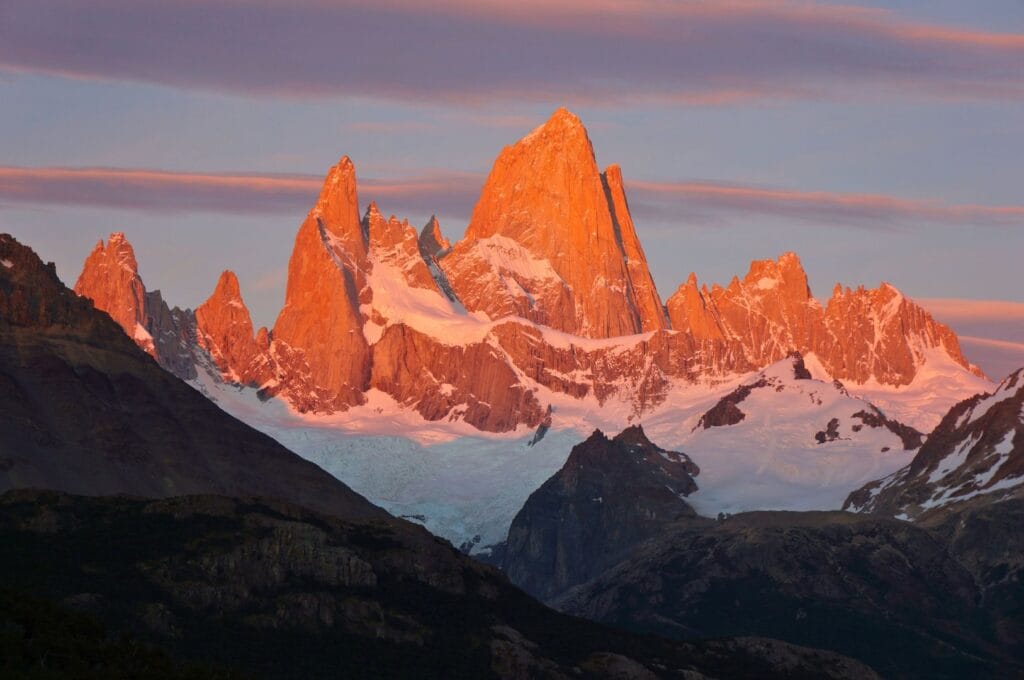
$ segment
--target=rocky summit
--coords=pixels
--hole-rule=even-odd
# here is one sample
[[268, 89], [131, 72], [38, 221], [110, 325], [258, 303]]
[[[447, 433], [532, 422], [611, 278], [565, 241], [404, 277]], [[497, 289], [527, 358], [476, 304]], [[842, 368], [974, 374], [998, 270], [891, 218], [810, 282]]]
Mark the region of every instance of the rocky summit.
[[837, 287], [824, 305], [813, 297], [801, 262], [794, 253], [752, 263], [748, 273], [724, 286], [699, 285], [694, 274], [662, 305], [631, 217], [621, 168], [613, 164], [600, 171], [587, 131], [575, 114], [559, 108], [546, 123], [500, 153], [486, 181], [463, 239], [451, 246], [434, 218], [418, 234], [408, 222], [385, 214], [372, 202], [361, 217], [355, 167], [347, 156], [327, 173], [319, 198], [299, 228], [289, 264], [285, 303], [272, 329], [254, 334], [236, 280], [221, 278], [212, 297], [195, 313], [168, 308], [158, 292], [145, 291], [131, 245], [118, 233], [88, 257], [75, 289], [117, 320], [127, 334], [168, 369], [187, 380], [212, 363], [219, 381], [256, 387], [263, 397], [280, 397], [298, 412], [333, 413], [366, 403], [368, 391], [378, 390], [427, 420], [463, 421], [483, 431], [501, 432], [540, 425], [553, 402], [565, 398], [591, 402], [595, 409], [612, 402], [638, 416], [655, 410], [678, 385], [709, 384], [766, 367], [796, 351], [812, 356], [828, 376], [854, 385], [908, 386], [938, 363], [965, 374], [981, 373], [964, 358], [955, 334], [888, 283], [876, 289]]
[[640, 426], [632, 426], [610, 439], [598, 431], [573, 448], [564, 466], [531, 495], [512, 523], [505, 544], [497, 547], [493, 558], [516, 584], [541, 599], [547, 599], [596, 575], [625, 556], [632, 546], [662, 531], [665, 526], [680, 519], [697, 520], [696, 513], [684, 498], [697, 490], [698, 466], [684, 453], [662, 449], [649, 440]]

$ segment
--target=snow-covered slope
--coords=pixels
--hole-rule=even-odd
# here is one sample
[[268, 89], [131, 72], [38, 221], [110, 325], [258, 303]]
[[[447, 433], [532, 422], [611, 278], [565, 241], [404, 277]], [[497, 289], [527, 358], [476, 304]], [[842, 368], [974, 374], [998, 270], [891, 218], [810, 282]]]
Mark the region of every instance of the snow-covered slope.
[[997, 498], [1024, 493], [1024, 367], [1006, 377], [991, 394], [978, 395], [958, 404], [950, 410], [909, 465], [852, 493], [845, 506], [854, 511], [878, 513], [914, 518], [982, 496]]
[[700, 490], [688, 499], [702, 515], [762, 509], [838, 509], [850, 488], [887, 470], [893, 470], [909, 462], [914, 452], [905, 447], [919, 445], [913, 430], [890, 420], [871, 403], [851, 395], [840, 384], [811, 377], [799, 357], [785, 359], [743, 380], [713, 401], [703, 399], [698, 407], [684, 410], [666, 409], [643, 421], [645, 429], [658, 445], [685, 450], [701, 468]]
[[[346, 156], [329, 170], [317, 201], [299, 228], [289, 262], [285, 304], [273, 328], [254, 331], [235, 278], [227, 273], [196, 315], [171, 309], [143, 286], [130, 245], [119, 233], [89, 256], [76, 290], [107, 311], [168, 370], [194, 383], [237, 417], [269, 433], [397, 514], [422, 515], [427, 526], [458, 543], [480, 534], [482, 542], [497, 541], [528, 494], [562, 465], [572, 446], [598, 428], [614, 433], [640, 421], [656, 444], [689, 452], [705, 471], [694, 505], [704, 513], [763, 508], [836, 508], [849, 490], [910, 462], [897, 433], [871, 424], [894, 419], [928, 431], [951, 404], [990, 387], [961, 353], [955, 334], [887, 283], [875, 289], [836, 287], [825, 305], [814, 297], [797, 254], [753, 262], [747, 275], [723, 286], [699, 287], [694, 275], [662, 306], [632, 221], [618, 167], [600, 172], [586, 131], [576, 116], [559, 109], [545, 125], [498, 156], [464, 237], [452, 247], [434, 219], [418, 234], [405, 220], [384, 216], [372, 202], [361, 219], [355, 167]], [[814, 380], [796, 379], [789, 352], [802, 352]], [[746, 389], [743, 402], [716, 404], [739, 388]], [[548, 433], [531, 447], [539, 427]], [[831, 383], [843, 379], [850, 393]]]
[[[478, 549], [504, 539], [512, 519], [532, 492], [563, 465], [571, 449], [597, 427], [610, 432], [624, 424], [640, 422], [628, 401], [611, 401], [599, 408], [595, 398], [577, 399], [564, 394], [542, 393], [553, 405], [552, 427], [532, 446], [537, 431], [524, 427], [502, 434], [486, 434], [459, 420], [428, 421], [382, 392], [370, 390], [366, 404], [329, 416], [299, 414], [277, 399], [262, 401], [254, 390], [223, 384], [213, 372], [202, 371], [196, 386], [232, 414], [263, 431], [336, 476], [390, 512], [413, 519], [453, 543]], [[912, 456], [900, 435], [878, 424], [874, 407], [829, 381], [795, 377], [797, 359], [788, 358], [758, 373], [736, 377], [717, 384], [677, 384], [664, 404], [641, 421], [651, 440], [666, 448], [684, 451], [700, 466], [699, 490], [688, 499], [702, 515], [760, 509], [837, 509], [850, 490], [908, 464]], [[745, 419], [733, 425], [704, 428], [698, 425], [706, 413], [743, 385], [757, 385], [739, 405]], [[837, 419], [833, 438], [828, 424]]]
[[[862, 384], [846, 383], [847, 388], [852, 394], [870, 401], [894, 418], [927, 433], [936, 427], [943, 416], [950, 408], [967, 397], [991, 391], [994, 385], [991, 381], [965, 370], [941, 348], [920, 348], [922, 359], [919, 364], [914, 378], [909, 384], [900, 386], [884, 384], [872, 379]], [[806, 356], [806, 363], [813, 374], [817, 376], [829, 375], [814, 354]]]

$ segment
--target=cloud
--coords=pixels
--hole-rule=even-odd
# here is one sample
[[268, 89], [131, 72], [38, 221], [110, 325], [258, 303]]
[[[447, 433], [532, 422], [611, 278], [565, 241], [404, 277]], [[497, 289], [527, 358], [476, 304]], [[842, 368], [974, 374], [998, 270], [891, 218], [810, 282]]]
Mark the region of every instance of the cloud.
[[632, 204], [639, 215], [648, 214], [661, 220], [674, 214], [686, 214], [696, 221], [713, 221], [715, 215], [734, 213], [778, 216], [798, 219], [820, 225], [849, 225], [885, 228], [914, 223], [936, 223], [987, 226], [1024, 226], [1024, 206], [957, 205], [877, 194], [805, 191], [706, 181], [680, 182], [655, 182], [633, 181], [627, 183]]
[[1024, 36], [919, 23], [884, 10], [796, 1], [724, 0], [720, 2], [641, 0], [486, 2], [451, 0], [426, 3], [403, 0], [356, 1], [120, 0], [86, 3], [75, 0], [7, 0], [0, 9], [0, 67], [10, 72], [41, 73], [77, 78], [128, 81], [239, 94], [296, 97], [344, 95], [436, 102], [532, 101], [604, 104], [645, 100], [716, 104], [739, 101], [852, 96], [853, 92], [880, 91], [950, 98], [1022, 98]]
[[[313, 204], [322, 184], [322, 176], [302, 174], [266, 174], [179, 172], [159, 170], [104, 168], [33, 168], [0, 165], [0, 200], [7, 204], [73, 205], [168, 212], [215, 212], [239, 214], [302, 214]], [[708, 181], [674, 182], [627, 181], [626, 187], [632, 209], [638, 218], [685, 224], [726, 226], [751, 216], [780, 216], [797, 219], [819, 227], [840, 226], [879, 228], [926, 223], [956, 224], [993, 227], [1024, 226], [1024, 206], [955, 205], [883, 195], [777, 189]], [[438, 171], [393, 180], [359, 177], [358, 186], [363, 205], [375, 199], [383, 210], [400, 215], [443, 214], [453, 218], [468, 219], [484, 180], [479, 174]], [[978, 313], [980, 302], [933, 300], [934, 304], [951, 313]]]
[[990, 378], [997, 380], [1024, 365], [1024, 302], [1000, 300], [979, 300], [952, 298], [916, 298], [917, 302], [930, 312], [936, 319], [947, 324], [957, 332], [966, 357], [981, 367]]
[[[166, 212], [205, 212], [243, 214], [278, 214], [301, 215], [313, 205], [323, 182], [323, 176], [290, 174], [226, 174], [137, 169], [99, 168], [35, 168], [0, 166], [0, 200], [10, 204], [71, 205]], [[358, 189], [363, 205], [377, 199], [382, 209], [400, 214], [442, 214], [466, 218], [479, 191], [480, 179], [472, 174], [438, 172], [434, 174], [391, 180], [359, 177]]]
[[[958, 337], [962, 342], [966, 344], [978, 345], [986, 347], [1006, 350], [1018, 353], [1024, 359], [1024, 342], [1017, 342], [963, 335]], [[1024, 367], [1024, 361], [1020, 364]]]
[[993, 380], [997, 382], [1011, 373], [1024, 366], [1024, 343], [1013, 342], [972, 336], [960, 335], [962, 347], [967, 357], [976, 364]]
[[1024, 323], [1024, 302], [1020, 302], [997, 300], [981, 300], [950, 298], [921, 298], [916, 301], [924, 306], [935, 316], [951, 323], [981, 322]]

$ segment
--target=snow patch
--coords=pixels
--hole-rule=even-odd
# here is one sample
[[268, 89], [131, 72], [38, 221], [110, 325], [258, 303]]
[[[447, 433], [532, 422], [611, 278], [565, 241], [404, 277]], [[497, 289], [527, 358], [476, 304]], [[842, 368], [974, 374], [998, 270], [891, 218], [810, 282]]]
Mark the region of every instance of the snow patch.
[[929, 476], [928, 482], [933, 484], [938, 482], [948, 474], [954, 472], [966, 462], [967, 457], [980, 438], [980, 434], [976, 434], [965, 441], [951, 453], [937, 463], [936, 467]]
[[997, 444], [993, 452], [994, 460], [988, 470], [975, 476], [974, 482], [980, 489], [988, 485], [1006, 461], [1013, 449], [1013, 441], [1016, 431], [1012, 428], [1006, 434], [1002, 440]]
[[[954, 361], [943, 348], [925, 348], [920, 350], [921, 358], [915, 378], [910, 384], [902, 386], [883, 385], [873, 378], [864, 384], [847, 383], [846, 386], [851, 393], [871, 401], [890, 417], [914, 427], [923, 432], [931, 432], [953, 405], [976, 394], [993, 392], [993, 382], [970, 373]], [[816, 371], [804, 358], [811, 372], [817, 377]]]
[[148, 344], [153, 344], [153, 337], [140, 323], [136, 323], [132, 337], [137, 343]]

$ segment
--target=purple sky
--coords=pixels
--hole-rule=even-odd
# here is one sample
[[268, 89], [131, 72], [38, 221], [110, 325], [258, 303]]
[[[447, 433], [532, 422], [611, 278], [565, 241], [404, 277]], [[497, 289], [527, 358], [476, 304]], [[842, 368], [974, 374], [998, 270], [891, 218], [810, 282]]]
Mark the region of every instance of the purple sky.
[[234, 268], [258, 323], [271, 324], [283, 299], [284, 270], [294, 234], [327, 168], [345, 153], [357, 163], [361, 199], [420, 224], [436, 212], [447, 235], [458, 238], [497, 151], [543, 121], [556, 106], [568, 105], [587, 123], [600, 164], [621, 164], [632, 209], [662, 295], [667, 297], [692, 269], [702, 280], [725, 282], [754, 260], [794, 249], [801, 255], [816, 294], [826, 297], [834, 282], [875, 285], [884, 279], [923, 300], [964, 335], [967, 353], [995, 376], [1024, 361], [1024, 191], [1024, 6], [1018, 0], [842, 3], [788, 1], [528, 0], [517, 2], [374, 0], [332, 3], [325, 0], [5, 0], [0, 11], [0, 227], [34, 246], [72, 283], [90, 246], [113, 229], [126, 232], [136, 246], [146, 283], [179, 305], [196, 306], [211, 291], [221, 268]]

